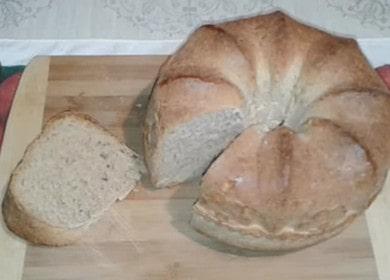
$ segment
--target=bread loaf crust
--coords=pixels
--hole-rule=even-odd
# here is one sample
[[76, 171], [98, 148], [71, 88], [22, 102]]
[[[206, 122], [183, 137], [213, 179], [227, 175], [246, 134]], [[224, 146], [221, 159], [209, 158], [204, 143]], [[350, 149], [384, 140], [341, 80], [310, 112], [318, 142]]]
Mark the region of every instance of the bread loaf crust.
[[[158, 169], [165, 155], [161, 151], [169, 130], [174, 131], [176, 126], [185, 125], [203, 114], [201, 110], [187, 119], [163, 120], [172, 105], [178, 113], [190, 104], [199, 102], [206, 97], [193, 94], [199, 88], [178, 91], [173, 88], [162, 94], [163, 88], [172, 83], [186, 84], [189, 78], [223, 83], [232, 88], [243, 98], [243, 103], [236, 105], [244, 115], [243, 129], [222, 149], [220, 154], [206, 171], [202, 181], [200, 197], [194, 207], [193, 226], [200, 231], [226, 243], [245, 248], [259, 250], [285, 250], [305, 247], [326, 239], [340, 232], [369, 206], [381, 189], [389, 166], [390, 140], [390, 97], [388, 89], [366, 60], [355, 40], [332, 35], [300, 23], [281, 12], [201, 27], [192, 34], [184, 45], [161, 67], [152, 98], [154, 104], [164, 97], [164, 106], [150, 106], [148, 113], [158, 115], [153, 127], [146, 125], [149, 137], [155, 144], [153, 149], [146, 141], [146, 155], [153, 180], [157, 185], [160, 180]], [[206, 108], [218, 110], [219, 104], [210, 98]], [[187, 94], [194, 96], [180, 104], [173, 101]], [[220, 98], [226, 98], [221, 90]]]
[[30, 215], [17, 200], [13, 194], [12, 196], [12, 191], [8, 191], [4, 197], [3, 208], [3, 215], [9, 229], [18, 236], [34, 244], [53, 246], [62, 246], [71, 244], [78, 240], [87, 229], [89, 224], [76, 228], [68, 229], [64, 228], [54, 227]]
[[[20, 190], [16, 193], [16, 179], [20, 174], [24, 172], [22, 164], [27, 164], [32, 162], [31, 153], [32, 149], [37, 145], [37, 141], [45, 136], [57, 122], [68, 118], [72, 119], [86, 126], [93, 126], [93, 128], [99, 130], [112, 139], [124, 148], [129, 149], [107, 130], [103, 127], [94, 119], [88, 115], [72, 111], [65, 111], [54, 116], [47, 121], [42, 131], [44, 131], [34, 139], [27, 148], [25, 152], [22, 160], [15, 169], [11, 176], [9, 185], [3, 201], [2, 208], [4, 219], [9, 229], [17, 235], [34, 244], [53, 246], [61, 246], [73, 244], [88, 230], [89, 226], [97, 220], [106, 209], [102, 209], [101, 214], [94, 217], [90, 217], [87, 221], [77, 226], [57, 225], [51, 224], [44, 220], [33, 215], [20, 201], [19, 196]], [[135, 186], [128, 187], [127, 193], [131, 191]], [[54, 212], [60, 209], [50, 209]], [[122, 199], [125, 197], [119, 197], [116, 199]], [[140, 165], [134, 168], [141, 168]], [[139, 177], [134, 180], [139, 180]], [[109, 207], [110, 205], [104, 206]]]

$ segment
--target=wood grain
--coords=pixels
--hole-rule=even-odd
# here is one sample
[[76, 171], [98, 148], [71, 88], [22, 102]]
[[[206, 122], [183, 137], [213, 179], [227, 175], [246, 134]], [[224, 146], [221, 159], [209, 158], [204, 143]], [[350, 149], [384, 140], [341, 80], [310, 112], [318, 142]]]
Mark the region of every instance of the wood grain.
[[107, 96], [111, 97], [118, 96], [136, 96], [144, 89], [153, 82], [160, 65], [166, 58], [166, 56], [132, 56], [129, 64], [129, 57], [101, 57], [98, 59], [92, 59], [87, 61], [81, 57], [73, 59], [69, 59], [66, 57], [57, 57], [53, 59], [50, 68], [51, 70], [49, 75], [48, 92], [50, 92], [50, 96]]
[[384, 188], [370, 207], [366, 212], [366, 217], [369, 229], [371, 240], [372, 245], [374, 250], [375, 256], [379, 277], [384, 280], [390, 279], [390, 176], [388, 176], [385, 184]]
[[[211, 240], [192, 229], [188, 223], [191, 213], [191, 208], [198, 194], [198, 182], [161, 190], [153, 190], [146, 176], [141, 183], [129, 196], [126, 200], [119, 202], [75, 245], [61, 248], [53, 248], [28, 246], [24, 263], [23, 279], [33, 280], [56, 279], [66, 280], [87, 279], [189, 279], [193, 280], [198, 279], [264, 279], [268, 280], [299, 279], [361, 279], [369, 280], [378, 279], [377, 269], [365, 217], [360, 218], [342, 234], [332, 239], [307, 249], [283, 255], [267, 255], [235, 249]], [[90, 114], [136, 151], [142, 154], [142, 121], [151, 87], [159, 66], [166, 57], [143, 57], [56, 57], [50, 59], [50, 70], [47, 76], [47, 96], [44, 116], [44, 120], [65, 109], [73, 109]], [[376, 247], [389, 246], [384, 236], [376, 234]], [[374, 236], [383, 225], [375, 224], [369, 219], [371, 232]], [[383, 200], [374, 206], [380, 209], [371, 215], [378, 217], [377, 212], [383, 210], [388, 201]], [[388, 255], [379, 247], [379, 255], [375, 249], [376, 256], [385, 258], [378, 261], [378, 268]], [[382, 214], [382, 224], [389, 225], [384, 217], [390, 213], [386, 210]]]
[[[30, 142], [40, 133], [41, 129], [45, 100], [47, 81], [49, 66], [49, 58], [40, 57], [33, 60], [27, 67], [18, 87], [8, 119], [4, 140], [0, 154], [0, 201], [2, 201], [11, 173], [22, 157], [25, 149]], [[6, 227], [1, 215], [0, 224], [0, 279], [8, 280], [15, 280], [21, 278], [26, 247], [25, 242], [11, 234]]]

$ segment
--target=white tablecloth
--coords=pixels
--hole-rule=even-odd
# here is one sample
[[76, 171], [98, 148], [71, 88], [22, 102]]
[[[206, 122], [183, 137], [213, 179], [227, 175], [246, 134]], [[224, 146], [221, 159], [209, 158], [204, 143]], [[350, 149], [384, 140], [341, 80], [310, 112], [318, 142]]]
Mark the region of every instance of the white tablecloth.
[[35, 55], [65, 55], [88, 54], [92, 55], [109, 54], [168, 54], [176, 49], [192, 30], [201, 24], [257, 14], [279, 9], [304, 22], [337, 34], [357, 38], [363, 50], [374, 65], [390, 63], [390, 0], [303, 0], [299, 1], [279, 0], [243, 0], [239, 1], [229, 0], [113, 0], [25, 0], [0, 0], [0, 60], [4, 65], [25, 64]]

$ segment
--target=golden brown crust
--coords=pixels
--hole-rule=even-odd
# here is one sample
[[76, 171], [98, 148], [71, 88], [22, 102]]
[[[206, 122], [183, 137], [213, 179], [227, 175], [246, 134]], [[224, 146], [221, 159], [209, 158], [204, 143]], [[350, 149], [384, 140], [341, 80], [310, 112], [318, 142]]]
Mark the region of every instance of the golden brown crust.
[[[18, 176], [18, 172], [21, 172], [20, 167], [21, 162], [20, 161], [11, 176], [9, 185], [2, 204], [3, 215], [8, 227], [12, 232], [32, 243], [37, 244], [53, 246], [61, 246], [74, 243], [87, 229], [89, 227], [90, 223], [74, 228], [58, 227], [50, 225], [36, 217], [32, 216], [23, 206], [18, 200], [18, 194], [15, 193], [15, 187], [13, 177]], [[84, 122], [88, 125], [92, 125], [115, 139], [120, 145], [125, 145], [103, 127], [94, 119], [88, 115], [73, 111], [68, 110], [55, 115], [47, 121], [43, 129], [45, 131], [49, 131], [51, 126], [56, 124], [57, 121], [66, 118], [73, 118], [80, 122]], [[29, 161], [30, 159], [29, 154], [38, 139], [45, 136], [45, 133], [43, 132], [34, 139], [27, 147], [23, 156], [23, 161]]]
[[364, 90], [358, 89], [339, 92], [332, 92], [315, 101], [306, 114], [307, 118], [317, 117], [318, 118], [325, 118], [331, 121], [352, 135], [369, 154], [377, 169], [378, 176], [383, 177], [389, 165], [390, 142], [388, 140], [390, 137], [390, 96], [386, 91]]
[[[159, 79], [165, 79], [172, 76], [177, 76], [177, 74], [194, 75], [206, 78], [211, 74], [211, 77], [219, 77], [237, 86], [242, 91], [249, 91], [255, 89], [255, 79], [250, 62], [237, 44], [227, 32], [221, 32], [219, 28], [202, 27], [195, 31], [182, 48], [178, 50], [174, 56], [170, 57], [160, 70], [159, 75]], [[229, 60], [224, 59], [229, 56]]]
[[57, 246], [62, 246], [71, 244], [78, 240], [83, 232], [84, 233], [89, 225], [86, 225], [82, 227], [70, 229], [54, 227], [43, 222], [33, 217], [26, 212], [22, 205], [19, 204], [10, 190], [8, 190], [3, 202], [3, 215], [8, 228], [17, 235], [34, 244], [40, 245]]
[[[369, 64], [354, 40], [335, 36], [300, 23], [280, 12], [199, 28], [176, 54], [171, 57], [161, 68], [159, 76], [161, 83], [154, 92], [154, 96], [158, 96], [162, 88], [168, 84], [178, 83], [164, 94], [164, 106], [149, 107], [158, 117], [155, 121], [157, 129], [149, 129], [155, 133], [156, 148], [165, 136], [163, 127], [173, 127], [202, 115], [202, 106], [185, 120], [180, 110], [187, 111], [189, 104], [210, 101], [203, 109], [208, 112], [218, 108], [218, 102], [206, 93], [186, 100], [183, 88], [188, 79], [198, 79], [202, 82], [231, 85], [242, 96], [247, 105], [242, 112], [249, 112], [249, 106], [268, 106], [269, 111], [281, 112], [285, 114], [278, 128], [274, 123], [268, 127], [269, 131], [259, 127], [274, 116], [270, 113], [255, 115], [254, 119], [258, 121], [258, 127], [248, 127], [257, 122], [248, 121], [246, 130], [221, 155], [211, 166], [203, 179], [201, 195], [193, 210], [198, 217], [195, 227], [220, 240], [240, 246], [240, 242], [228, 236], [229, 230], [240, 233], [233, 238], [249, 236], [268, 239], [266, 246], [260, 239], [257, 249], [277, 248], [281, 249], [304, 246], [326, 239], [341, 231], [358, 215], [364, 211], [380, 190], [389, 165], [390, 141], [390, 95], [385, 85]], [[168, 118], [159, 124], [170, 111], [171, 104], [176, 109], [175, 118]], [[223, 235], [211, 231], [219, 227]], [[247, 248], [253, 245], [253, 241], [246, 243]], [[152, 155], [151, 149], [146, 148], [147, 154]], [[175, 77], [184, 77], [179, 83]], [[183, 97], [182, 103], [176, 101]]]
[[244, 233], [233, 228], [228, 225], [222, 224], [219, 221], [210, 219], [209, 215], [204, 215], [195, 208], [192, 215], [191, 224], [195, 229], [204, 234], [226, 244], [235, 246], [244, 249], [264, 251], [264, 250], [271, 251], [288, 251], [300, 249], [317, 244], [338, 234], [341, 232], [352, 223], [355, 217], [352, 216], [332, 231], [318, 235], [301, 235], [293, 234], [289, 235], [287, 234], [281, 238], [276, 238], [273, 236], [268, 237], [264, 236], [254, 236], [249, 233]]
[[[261, 136], [254, 127], [247, 130], [216, 160], [203, 179], [200, 197], [194, 208], [195, 214], [218, 226], [224, 227], [223, 232], [230, 230], [252, 238], [258, 237], [259, 246], [264, 243], [268, 244], [264, 249], [283, 250], [311, 245], [338, 233], [368, 206], [370, 194], [377, 193], [380, 188], [377, 184], [374, 163], [367, 153], [349, 134], [329, 121], [322, 119], [312, 119], [301, 133], [297, 134], [286, 128], [281, 127], [270, 133]], [[196, 222], [195, 225], [206, 230], [210, 228]], [[206, 234], [213, 235], [212, 231]]]

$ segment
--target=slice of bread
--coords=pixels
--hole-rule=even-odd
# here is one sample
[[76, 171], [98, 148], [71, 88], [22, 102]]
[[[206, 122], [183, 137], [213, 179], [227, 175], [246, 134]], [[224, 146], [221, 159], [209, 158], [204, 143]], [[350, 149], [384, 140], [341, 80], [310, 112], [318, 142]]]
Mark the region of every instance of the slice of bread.
[[118, 199], [124, 199], [127, 195], [136, 185], [140, 178], [140, 162], [137, 155], [89, 117], [78, 113], [65, 112], [58, 115], [48, 121], [41, 134], [27, 149], [23, 159], [13, 172], [3, 204], [3, 214], [9, 229], [18, 235], [33, 243], [48, 245], [64, 245], [72, 243], [79, 238], [81, 234], [87, 230], [90, 224], [98, 220], [107, 209]]

